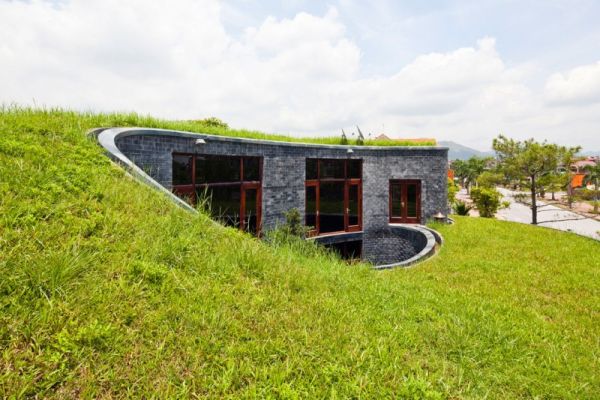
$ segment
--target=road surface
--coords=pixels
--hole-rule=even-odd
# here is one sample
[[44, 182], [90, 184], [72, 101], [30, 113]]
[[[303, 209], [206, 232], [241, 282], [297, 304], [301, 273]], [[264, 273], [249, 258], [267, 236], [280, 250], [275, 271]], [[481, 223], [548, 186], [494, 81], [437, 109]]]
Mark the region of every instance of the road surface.
[[[553, 205], [548, 205], [542, 201], [538, 201], [537, 204], [542, 207], [538, 207], [538, 225], [555, 229], [572, 232], [577, 234], [595, 239], [600, 241], [600, 221], [594, 220]], [[502, 201], [510, 201], [510, 207], [499, 211], [496, 215], [496, 219], [525, 223], [531, 223], [531, 210], [529, 205], [516, 202], [512, 196], [517, 193], [504, 188], [498, 188], [504, 197]]]

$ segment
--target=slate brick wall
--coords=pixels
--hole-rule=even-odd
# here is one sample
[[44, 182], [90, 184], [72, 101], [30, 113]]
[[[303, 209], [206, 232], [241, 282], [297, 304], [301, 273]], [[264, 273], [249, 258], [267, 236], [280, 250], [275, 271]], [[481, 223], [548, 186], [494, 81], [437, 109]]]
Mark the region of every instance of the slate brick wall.
[[[363, 229], [366, 236], [378, 237], [388, 227], [389, 215], [389, 179], [421, 179], [421, 215], [423, 224], [438, 212], [447, 213], [447, 148], [382, 147], [378, 148], [353, 146], [353, 154], [347, 154], [347, 148], [335, 146], [321, 146], [238, 139], [201, 135], [191, 137], [163, 136], [145, 133], [141, 129], [137, 134], [121, 137], [117, 141], [117, 145], [122, 152], [162, 185], [170, 189], [172, 185], [172, 152], [263, 157], [262, 216], [263, 229], [269, 229], [284, 221], [283, 213], [291, 208], [297, 208], [303, 214], [305, 206], [304, 186], [306, 158], [351, 158], [363, 160]], [[363, 246], [363, 256], [368, 259], [386, 262], [400, 251], [406, 259], [415, 254], [414, 246], [399, 239], [385, 239], [381, 236], [380, 247]], [[206, 144], [195, 145], [196, 138], [205, 138]]]

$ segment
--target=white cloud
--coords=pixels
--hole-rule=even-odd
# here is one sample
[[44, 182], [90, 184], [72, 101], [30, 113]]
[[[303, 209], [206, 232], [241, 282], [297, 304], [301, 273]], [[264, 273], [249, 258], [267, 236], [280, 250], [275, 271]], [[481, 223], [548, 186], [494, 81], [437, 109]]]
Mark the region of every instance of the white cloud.
[[[454, 140], [482, 148], [489, 147], [492, 137], [501, 132], [521, 138], [542, 134], [539, 138], [561, 141], [566, 128], [572, 141], [575, 136], [600, 144], [592, 133], [600, 121], [598, 110], [548, 109], [541, 94], [527, 86], [528, 68], [508, 66], [497, 53], [494, 38], [483, 38], [474, 45], [447, 52], [421, 55], [389, 76], [361, 77], [362, 52], [350, 39], [336, 9], [332, 8], [321, 17], [302, 12], [289, 19], [268, 18], [256, 27], [248, 27], [240, 38], [233, 37], [224, 29], [220, 4], [216, 1], [179, 0], [167, 3], [151, 1], [75, 0], [56, 4], [35, 0], [31, 2], [0, 2], [0, 102], [32, 103], [95, 110], [132, 110], [168, 118], [197, 118], [214, 115], [224, 119], [234, 126], [297, 134], [338, 134], [340, 129], [359, 124], [364, 131], [379, 133], [383, 126], [389, 135], [418, 137], [429, 136]], [[585, 90], [599, 83], [598, 65], [551, 77], [546, 87], [546, 98], [595, 98]]]
[[551, 104], [558, 105], [582, 105], [600, 103], [600, 61], [594, 64], [581, 66], [572, 69], [565, 73], [558, 73], [551, 75], [547, 82], [545, 89], [547, 101]]

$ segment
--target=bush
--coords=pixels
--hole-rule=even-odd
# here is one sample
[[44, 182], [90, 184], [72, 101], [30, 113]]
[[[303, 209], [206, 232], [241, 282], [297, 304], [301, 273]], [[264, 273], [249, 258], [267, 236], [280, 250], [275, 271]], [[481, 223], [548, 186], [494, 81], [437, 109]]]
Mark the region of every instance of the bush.
[[220, 119], [215, 117], [211, 117], [203, 119], [194, 121], [195, 122], [212, 127], [222, 128], [227, 129], [229, 128], [228, 124]]
[[450, 205], [454, 204], [456, 201], [456, 194], [458, 193], [459, 189], [458, 185], [455, 183], [453, 179], [449, 178], [448, 179], [448, 200]]
[[468, 216], [471, 209], [472, 211], [473, 207], [462, 201], [459, 200], [454, 203], [454, 208], [453, 206], [454, 211], [457, 215], [464, 216]]
[[478, 188], [473, 188], [471, 191], [471, 196], [479, 213], [481, 217], [489, 218], [493, 218], [498, 210], [502, 205], [501, 200], [502, 196], [500, 192], [495, 189], [491, 188], [480, 187]]
[[293, 208], [284, 213], [286, 220], [286, 222], [283, 228], [288, 234], [292, 236], [296, 236], [304, 239], [309, 229], [309, 228], [305, 226], [302, 220], [300, 212], [297, 208]]

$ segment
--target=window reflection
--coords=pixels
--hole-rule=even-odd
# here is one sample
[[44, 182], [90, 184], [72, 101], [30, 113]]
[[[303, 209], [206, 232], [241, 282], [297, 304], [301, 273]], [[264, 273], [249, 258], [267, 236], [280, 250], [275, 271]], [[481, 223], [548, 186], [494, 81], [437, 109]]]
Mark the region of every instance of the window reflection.
[[260, 200], [262, 159], [258, 157], [250, 157], [182, 154], [173, 154], [173, 193], [195, 204], [202, 204], [212, 217], [226, 225], [238, 227], [254, 234], [258, 234], [260, 230], [261, 205]]

